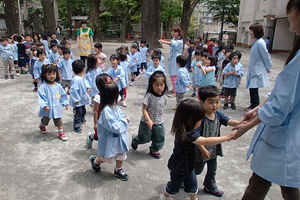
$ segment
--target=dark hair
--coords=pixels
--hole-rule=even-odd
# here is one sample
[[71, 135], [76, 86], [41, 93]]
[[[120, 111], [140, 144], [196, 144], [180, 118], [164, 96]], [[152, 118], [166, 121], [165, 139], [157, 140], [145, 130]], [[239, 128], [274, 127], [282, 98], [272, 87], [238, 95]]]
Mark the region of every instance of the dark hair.
[[196, 50], [202, 50], [203, 48], [203, 46], [199, 44], [196, 46]]
[[113, 54], [110, 56], [110, 60], [114, 59], [119, 61], [120, 59], [118, 55], [119, 54]]
[[50, 45], [51, 50], [54, 46], [58, 46], [57, 42], [51, 42]]
[[18, 35], [16, 37], [17, 42], [22, 42], [23, 39], [22, 36]]
[[30, 38], [31, 36], [31, 35], [27, 33], [26, 35], [25, 33], [25, 37], [29, 36]]
[[146, 44], [147, 43], [146, 40], [142, 40], [141, 39], [140, 44]]
[[41, 36], [43, 40], [47, 40], [47, 36], [44, 34], [42, 35]]
[[189, 141], [186, 135], [187, 132], [192, 131], [193, 131], [196, 124], [198, 122], [203, 119], [204, 119], [205, 115], [205, 111], [202, 105], [197, 101], [193, 99], [186, 99], [179, 104], [175, 113], [172, 125], [171, 134], [175, 136], [175, 140], [180, 140], [183, 142]]
[[82, 19], [81, 24], [87, 24], [87, 21], [83, 20]]
[[105, 88], [105, 84], [106, 84], [108, 79], [106, 78], [110, 78], [111, 82], [113, 79], [109, 74], [105, 73], [104, 73], [102, 74], [101, 74], [97, 76], [95, 81], [96, 83], [97, 89], [98, 87], [99, 92], [102, 91], [103, 91], [104, 86]]
[[183, 33], [180, 26], [174, 26], [173, 28], [172, 26], [172, 31], [180, 33], [179, 34], [179, 38], [182, 39], [183, 37]]
[[258, 39], [263, 38], [264, 34], [263, 26], [259, 23], [257, 22], [253, 24], [249, 27], [249, 30], [252, 30], [254, 34], [254, 37]]
[[84, 62], [81, 60], [76, 60], [72, 63], [72, 67], [73, 71], [76, 75], [80, 73], [84, 70], [85, 66]]
[[242, 56], [242, 53], [239, 51], [234, 51], [233, 53], [237, 54], [239, 60], [241, 60]]
[[60, 44], [59, 46], [58, 44], [58, 48], [62, 50], [64, 50], [66, 47], [64, 45]]
[[153, 49], [153, 53], [158, 53], [158, 54], [162, 55], [162, 51], [160, 49], [156, 48], [157, 49]]
[[234, 45], [230, 44], [231, 45], [226, 45], [225, 48], [228, 49], [229, 49], [233, 51], [234, 49]]
[[62, 48], [62, 53], [63, 55], [68, 54], [70, 54], [70, 50], [68, 48], [64, 48], [63, 50]]
[[44, 47], [43, 43], [38, 42], [37, 44], [36, 42], [36, 46], [39, 47], [43, 46]]
[[117, 103], [119, 95], [119, 89], [117, 84], [111, 79], [109, 80], [111, 81], [107, 81], [103, 86], [102, 88], [101, 86], [99, 91], [101, 95], [100, 96], [101, 103], [100, 104], [99, 113], [101, 113], [101, 112], [106, 105], [110, 105], [111, 106]]
[[196, 44], [194, 40], [189, 40], [190, 45], [191, 44], [195, 44], [194, 45]]
[[47, 73], [56, 72], [56, 77], [55, 81], [58, 82], [59, 82], [60, 78], [59, 77], [58, 68], [56, 64], [44, 64], [42, 67], [41, 80], [42, 82], [46, 81], [47, 83], [51, 83], [47, 80], [46, 75]]
[[231, 53], [234, 51], [230, 48], [226, 48], [225, 53], [225, 55], [230, 52]]
[[[285, 63], [286, 66], [294, 57], [300, 48], [300, 38], [299, 36], [296, 42], [287, 59]], [[288, 5], [287, 3], [286, 9], [287, 13], [289, 13], [293, 10], [291, 9], [298, 9], [296, 10], [300, 11], [300, 1], [298, 0], [289, 0]]]
[[208, 52], [204, 51], [201, 52], [201, 57], [206, 57], [207, 59], [210, 55]]
[[[166, 78], [163, 72], [158, 70], [159, 71], [156, 71], [149, 77], [148, 86], [146, 93], [150, 93], [156, 96], [161, 96], [166, 93], [168, 90], [167, 81], [166, 83]], [[161, 95], [160, 95], [154, 92], [153, 85], [156, 81], [156, 80], [160, 78], [164, 78], [165, 87], [162, 93], [164, 93]]]
[[116, 50], [116, 53], [122, 53], [120, 52], [127, 53], [128, 51], [128, 46], [123, 45], [119, 46]]
[[102, 44], [98, 42], [98, 43], [95, 44], [94, 47], [99, 49], [102, 50]]
[[197, 37], [198, 40], [199, 38], [200, 42], [202, 42], [202, 38], [201, 37]]
[[120, 61], [125, 61], [127, 58], [127, 56], [125, 52], [121, 52], [119, 53], [118, 54], [119, 59], [120, 57]]
[[180, 67], [185, 67], [186, 66], [188, 61], [187, 58], [186, 58], [182, 55], [180, 55], [176, 57], [176, 63], [179, 63]]
[[213, 85], [208, 85], [210, 86], [204, 86], [199, 88], [198, 93], [199, 98], [202, 102], [206, 102], [204, 101], [209, 98], [214, 97], [220, 96], [220, 92], [218, 88], [217, 87]]
[[51, 39], [50, 41], [50, 45], [53, 44], [59, 45], [58, 44], [58, 43], [56, 39]]
[[5, 36], [1, 38], [1, 42], [4, 41], [8, 41], [8, 37]]
[[229, 59], [231, 61], [235, 55], [236, 56], [237, 56], [239, 60], [239, 57], [237, 53], [236, 52], [232, 52], [228, 57], [228, 61]]
[[195, 52], [195, 56], [201, 56], [201, 51], [197, 50]]
[[90, 54], [87, 59], [87, 73], [91, 71], [96, 68], [97, 68], [97, 55], [95, 54]]
[[138, 49], [138, 46], [136, 44], [132, 44], [131, 46], [131, 50], [133, 48], [134, 49]]
[[155, 53], [153, 53], [151, 57], [152, 61], [153, 59], [157, 59], [161, 60], [161, 54]]
[[37, 56], [38, 58], [41, 54], [45, 54], [46, 56], [46, 53], [44, 49], [37, 49]]
[[216, 58], [213, 56], [208, 56], [208, 58], [211, 62], [210, 66], [216, 66]]

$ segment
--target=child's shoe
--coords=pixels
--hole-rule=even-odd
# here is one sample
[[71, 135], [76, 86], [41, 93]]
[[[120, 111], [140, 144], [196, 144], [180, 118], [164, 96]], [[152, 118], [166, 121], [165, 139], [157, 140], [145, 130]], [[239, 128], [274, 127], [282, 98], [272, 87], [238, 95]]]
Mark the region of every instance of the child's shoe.
[[170, 197], [166, 197], [162, 194], [160, 194], [160, 196], [159, 200], [172, 200], [174, 199]]
[[96, 158], [96, 156], [92, 155], [90, 158], [91, 163], [92, 167], [93, 170], [97, 172], [100, 172], [101, 168], [100, 164], [96, 164], [95, 162]]
[[127, 104], [125, 100], [120, 100], [120, 105], [124, 107], [127, 107]]
[[132, 80], [129, 84], [131, 86], [133, 86], [134, 85]]
[[64, 133], [65, 132], [59, 132], [58, 138], [62, 140], [63, 141], [67, 141], [68, 139], [67, 135], [66, 137]]
[[224, 110], [225, 108], [225, 111], [228, 107], [228, 103], [225, 103], [223, 107]]
[[33, 91], [36, 92], [38, 91], [38, 87], [34, 87]]
[[134, 135], [133, 134], [132, 139], [131, 146], [133, 150], [136, 150], [138, 147], [138, 145], [134, 145], [133, 142], [133, 138], [136, 136]]
[[12, 78], [10, 79], [14, 79], [14, 75], [9, 76]]
[[4, 77], [6, 81], [8, 78], [8, 76], [6, 75]]
[[207, 193], [211, 194], [217, 197], [222, 197], [224, 193], [224, 192], [220, 190], [216, 187], [211, 190], [210, 190], [205, 187], [204, 187], [203, 191]]
[[127, 181], [128, 180], [128, 176], [124, 171], [122, 168], [118, 170], [115, 169], [114, 171], [114, 175], [118, 178], [123, 181]]
[[158, 152], [152, 152], [150, 149], [149, 153], [151, 156], [157, 159], [160, 159], [161, 158], [161, 154]]
[[41, 133], [44, 133], [42, 134], [46, 133], [46, 126], [42, 125], [40, 125], [39, 128]]
[[74, 131], [78, 133], [82, 133], [82, 129], [79, 127], [75, 128], [74, 127]]
[[91, 132], [89, 132], [87, 136], [86, 143], [86, 147], [89, 149], [93, 148], [92, 147], [93, 139], [92, 141], [91, 137], [93, 133]]
[[191, 96], [191, 97], [195, 97], [196, 95], [194, 92]]
[[235, 103], [231, 103], [231, 108], [234, 110], [236, 110], [236, 106]]

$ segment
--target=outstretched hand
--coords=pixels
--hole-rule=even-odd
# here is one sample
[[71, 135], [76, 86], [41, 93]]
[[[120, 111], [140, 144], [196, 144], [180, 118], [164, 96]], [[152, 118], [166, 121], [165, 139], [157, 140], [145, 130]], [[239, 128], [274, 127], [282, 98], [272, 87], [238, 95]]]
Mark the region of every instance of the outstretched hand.
[[244, 115], [244, 117], [242, 121], [246, 122], [250, 122], [256, 117], [258, 113], [257, 114], [257, 109], [253, 109], [251, 110]]
[[249, 129], [247, 125], [248, 124], [243, 124], [239, 125], [231, 129], [232, 131], [236, 131], [233, 136], [230, 140], [236, 140], [248, 131]]

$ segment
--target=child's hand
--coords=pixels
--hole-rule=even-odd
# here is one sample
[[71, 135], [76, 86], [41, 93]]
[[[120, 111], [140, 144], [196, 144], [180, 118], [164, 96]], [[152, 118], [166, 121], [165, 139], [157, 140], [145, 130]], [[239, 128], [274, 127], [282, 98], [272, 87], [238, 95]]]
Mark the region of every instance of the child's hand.
[[192, 87], [190, 83], [188, 86], [189, 89], [192, 89]]
[[133, 65], [130, 65], [130, 68], [133, 68]]
[[97, 131], [98, 125], [98, 123], [94, 124], [94, 130]]
[[210, 152], [209, 151], [205, 149], [204, 151], [201, 151], [202, 156], [203, 160], [209, 160], [210, 158]]
[[69, 109], [69, 105], [66, 105], [65, 108], [67, 111]]
[[130, 118], [127, 116], [125, 118], [129, 124], [130, 121]]
[[[236, 135], [236, 132], [232, 132], [224, 136], [227, 138], [227, 142], [228, 142], [234, 139], [235, 141], [234, 137], [235, 139]], [[238, 138], [236, 138], [236, 139], [237, 139]]]
[[91, 88], [89, 88], [87, 90], [89, 94], [91, 92]]
[[117, 82], [119, 81], [119, 78], [114, 78], [114, 81]]
[[150, 120], [148, 121], [147, 122], [148, 127], [152, 132], [153, 123], [153, 122], [154, 121]]
[[51, 109], [47, 106], [45, 107], [44, 108], [45, 111], [49, 111]]
[[79, 102], [74, 102], [75, 105], [79, 105]]
[[164, 41], [163, 39], [159, 39], [158, 41], [161, 45], [162, 43], [163, 45]]

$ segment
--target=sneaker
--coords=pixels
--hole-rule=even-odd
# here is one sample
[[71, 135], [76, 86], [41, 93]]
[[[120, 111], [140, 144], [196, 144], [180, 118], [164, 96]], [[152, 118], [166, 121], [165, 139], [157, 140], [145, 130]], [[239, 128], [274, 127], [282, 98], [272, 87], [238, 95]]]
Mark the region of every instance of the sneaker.
[[213, 190], [210, 190], [205, 187], [204, 187], [203, 191], [207, 193], [211, 194], [217, 197], [222, 197], [224, 193], [224, 192], [218, 189], [217, 187], [212, 189]]
[[[136, 150], [138, 147], [138, 145], [134, 145], [131, 141], [131, 146], [133, 150]], [[135, 136], [134, 134], [132, 137], [132, 140], [133, 141], [133, 139]]]
[[66, 137], [64, 133], [65, 132], [59, 132], [58, 138], [62, 140], [63, 141], [67, 141], [68, 139], [67, 135]]
[[93, 139], [92, 141], [91, 137], [93, 133], [91, 132], [90, 131], [87, 135], [86, 143], [86, 147], [89, 149], [93, 148], [92, 147]]
[[115, 169], [114, 171], [114, 175], [118, 178], [123, 181], [127, 181], [128, 180], [128, 176], [124, 171], [122, 168], [118, 170]]
[[36, 92], [38, 91], [38, 87], [34, 87], [33, 91]]
[[225, 111], [228, 107], [228, 103], [225, 103], [223, 107], [224, 110], [225, 108]]
[[127, 104], [125, 100], [122, 101], [122, 106], [125, 107], [127, 107]]
[[12, 78], [10, 79], [14, 79], [14, 75], [9, 76]]
[[96, 156], [92, 155], [90, 158], [91, 166], [92, 164], [92, 169], [97, 172], [100, 172], [101, 168], [100, 164], [96, 164], [95, 162], [96, 158]]
[[235, 103], [231, 103], [231, 108], [234, 110], [236, 110], [236, 106]]
[[82, 133], [82, 129], [79, 127], [75, 128], [74, 127], [74, 131], [78, 133]]
[[194, 92], [191, 96], [191, 97], [195, 97], [196, 95]]
[[8, 76], [4, 76], [5, 80], [9, 79], [8, 78]]
[[131, 86], [133, 86], [134, 85], [132, 80], [129, 84]]
[[170, 196], [171, 197], [165, 197], [164, 194], [160, 194], [160, 196], [159, 200], [172, 200], [174, 199]]
[[40, 125], [39, 128], [41, 133], [46, 133], [46, 126], [42, 125]]
[[159, 152], [155, 152], [155, 153], [150, 150], [149, 153], [151, 156], [157, 159], [160, 159], [161, 157], [160, 153]]

